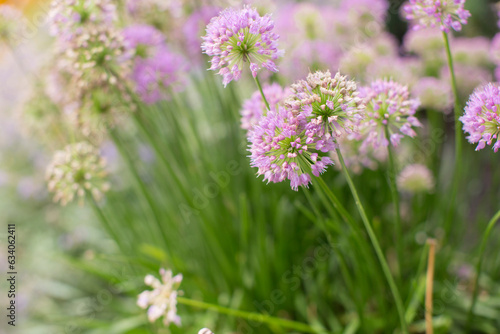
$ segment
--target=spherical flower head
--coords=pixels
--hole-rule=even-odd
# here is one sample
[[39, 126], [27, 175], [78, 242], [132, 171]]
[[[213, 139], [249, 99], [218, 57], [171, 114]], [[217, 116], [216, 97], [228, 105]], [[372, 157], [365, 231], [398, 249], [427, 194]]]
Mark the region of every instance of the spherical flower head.
[[434, 188], [434, 179], [432, 173], [425, 165], [419, 164], [413, 164], [405, 167], [400, 173], [397, 177], [397, 184], [399, 189], [406, 192], [410, 193], [429, 192]]
[[293, 112], [307, 115], [309, 121], [320, 126], [326, 141], [332, 138], [337, 138], [345, 134], [357, 132], [357, 125], [362, 118], [362, 112], [364, 107], [361, 100], [358, 96], [357, 87], [355, 82], [337, 72], [333, 78], [329, 71], [324, 72], [319, 71], [309, 74], [305, 80], [301, 80], [291, 86], [292, 94], [286, 99], [285, 103]]
[[[259, 91], [255, 91], [251, 97], [244, 102], [241, 112], [241, 128], [247, 130], [251, 130], [254, 125], [258, 123], [262, 115], [266, 114], [266, 106]], [[270, 110], [276, 110], [277, 106], [284, 101], [284, 100], [291, 92], [289, 88], [282, 88], [279, 84], [275, 83], [271, 85], [265, 84], [263, 87], [263, 92], [270, 106]]]
[[18, 42], [20, 37], [22, 37], [22, 32], [24, 24], [23, 21], [23, 14], [13, 6], [2, 4], [0, 4], [0, 39], [7, 43], [14, 44]]
[[500, 64], [500, 33], [498, 33], [492, 38], [489, 50], [490, 59], [493, 63], [498, 64]]
[[147, 104], [153, 104], [162, 99], [169, 99], [172, 93], [181, 91], [185, 86], [185, 80], [184, 73], [187, 68], [185, 59], [181, 56], [171, 51], [165, 46], [158, 49], [157, 53], [153, 57], [145, 59], [140, 58], [136, 58], [134, 68], [131, 77], [135, 85], [136, 91], [140, 98]]
[[138, 295], [137, 305], [144, 309], [148, 308], [148, 318], [150, 322], [154, 322], [158, 319], [163, 316], [163, 322], [166, 327], [173, 323], [180, 326], [181, 320], [177, 313], [177, 296], [182, 293], [178, 289], [182, 281], [182, 274], [173, 275], [171, 270], [166, 270], [162, 268], [160, 271], [161, 280], [159, 280], [152, 275], [147, 275], [144, 281], [146, 285], [151, 287], [154, 289], [145, 291]]
[[274, 31], [274, 23], [271, 19], [271, 15], [260, 16], [256, 9], [245, 6], [242, 10], [238, 10], [231, 8], [226, 9], [219, 14], [219, 16], [212, 18], [206, 29], [206, 36], [203, 37], [202, 49], [208, 56], [212, 57], [210, 70], [219, 70], [218, 74], [223, 75], [223, 84], [226, 85], [233, 80], [239, 80], [242, 72], [244, 63], [248, 63], [253, 76], [256, 77], [259, 69], [263, 67], [273, 72], [279, 72], [274, 61], [282, 54], [277, 48], [277, 42], [279, 37]]
[[[363, 145], [371, 145], [375, 148], [381, 145], [386, 147], [390, 144], [396, 147], [404, 135], [411, 137], [417, 136], [413, 127], [419, 127], [422, 125], [414, 115], [419, 105], [419, 100], [410, 98], [408, 87], [391, 80], [381, 80], [379, 79], [371, 83], [371, 85], [360, 89], [360, 96], [366, 106], [365, 119], [360, 126], [362, 127], [362, 133], [367, 135]], [[385, 131], [386, 126], [388, 130], [390, 138], [386, 138]]]
[[103, 193], [109, 190], [110, 186], [106, 179], [107, 173], [105, 169], [106, 165], [105, 161], [99, 154], [98, 150], [91, 145], [85, 142], [79, 142], [79, 143], [67, 145], [64, 150], [56, 152], [50, 165], [48, 166], [46, 176], [49, 191], [54, 193], [54, 202], [60, 202], [63, 206], [72, 201], [75, 196], [79, 198], [80, 204], [83, 204], [84, 197], [87, 192], [93, 196], [97, 202], [103, 197]]
[[403, 12], [407, 20], [413, 21], [413, 29], [419, 29], [429, 27], [439, 27], [442, 31], [449, 32], [451, 28], [456, 31], [460, 31], [462, 27], [462, 24], [467, 24], [467, 20], [471, 15], [469, 11], [464, 9], [465, 0], [410, 0], [403, 8]]
[[182, 40], [191, 63], [202, 64], [202, 55], [200, 52], [200, 37], [203, 33], [206, 26], [214, 16], [217, 16], [220, 11], [219, 7], [205, 5], [192, 12], [183, 24], [182, 29]]
[[420, 79], [412, 89], [412, 94], [418, 98], [421, 103], [421, 107], [435, 111], [439, 111], [448, 114], [452, 111], [453, 103], [454, 103], [452, 90], [449, 84], [437, 78], [431, 77], [425, 77]]
[[82, 27], [89, 25], [94, 25], [109, 24], [117, 19], [116, 6], [112, 0], [53, 0], [51, 4], [51, 8], [49, 12], [49, 28], [51, 35], [56, 36], [63, 41], [69, 40], [81, 31]]
[[402, 84], [412, 87], [417, 81], [423, 71], [421, 59], [414, 57], [400, 57], [396, 55], [379, 57], [366, 68], [365, 78], [366, 82], [371, 82], [379, 78], [389, 78]]
[[157, 48], [163, 46], [165, 43], [165, 36], [159, 31], [154, 27], [149, 25], [143, 24], [138, 24], [126, 27], [123, 31], [123, 36], [127, 45], [130, 49], [134, 50], [134, 55], [138, 57], [145, 58], [155, 54], [157, 50]]
[[307, 186], [311, 181], [311, 174], [318, 176], [326, 170], [327, 166], [333, 164], [329, 157], [321, 157], [318, 153], [334, 150], [333, 142], [325, 140], [320, 125], [308, 122], [306, 112], [299, 114], [280, 105], [277, 110], [268, 112], [267, 115], [261, 117], [260, 121], [254, 128], [249, 137], [251, 158], [251, 165], [258, 168], [258, 175], [264, 175], [264, 181], [277, 183], [288, 179], [293, 190], [297, 191], [299, 186]]
[[[469, 65], [459, 63], [453, 64], [457, 84], [458, 94], [460, 99], [467, 99], [474, 89], [478, 87], [486, 84], [492, 81], [493, 77], [490, 70], [484, 68], [479, 66]], [[440, 71], [439, 75], [441, 79], [450, 82], [450, 74], [448, 65], [443, 65]]]
[[490, 83], [486, 85], [478, 88], [474, 91], [466, 105], [464, 115], [459, 118], [463, 125], [463, 131], [469, 134], [467, 138], [470, 143], [477, 143], [476, 151], [485, 148], [486, 145], [493, 145], [494, 153], [500, 149], [500, 142], [498, 139], [500, 132], [500, 89], [498, 83]]

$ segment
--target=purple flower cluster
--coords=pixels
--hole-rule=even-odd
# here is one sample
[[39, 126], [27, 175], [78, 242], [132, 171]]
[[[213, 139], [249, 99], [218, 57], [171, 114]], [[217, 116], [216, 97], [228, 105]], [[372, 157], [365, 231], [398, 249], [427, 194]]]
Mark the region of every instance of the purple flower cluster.
[[478, 143], [476, 150], [481, 150], [487, 145], [493, 145], [494, 153], [500, 149], [499, 133], [500, 135], [500, 89], [498, 84], [490, 83], [486, 85], [478, 88], [474, 91], [466, 105], [464, 115], [459, 118], [463, 125], [463, 130], [470, 135], [467, 138], [470, 143]]
[[[360, 88], [360, 96], [366, 106], [365, 119], [362, 123], [360, 131], [365, 137], [363, 141], [363, 146], [370, 145], [374, 148], [390, 145], [397, 146], [404, 135], [413, 137], [417, 134], [412, 127], [421, 127], [420, 123], [414, 115], [420, 103], [417, 99], [410, 98], [408, 87], [400, 84], [391, 80], [379, 80], [372, 82], [369, 86]], [[385, 131], [386, 127], [389, 133], [389, 138], [386, 138]]]
[[[266, 114], [266, 106], [259, 91], [255, 91], [251, 97], [244, 102], [241, 112], [241, 127], [246, 130], [251, 130], [259, 121], [262, 116]], [[271, 85], [264, 85], [263, 90], [264, 95], [270, 106], [270, 109], [275, 111], [278, 105], [283, 102], [286, 97], [292, 92], [287, 88], [282, 88], [279, 84], [275, 83]]]
[[212, 18], [206, 29], [206, 34], [203, 38], [202, 48], [203, 52], [212, 57], [210, 70], [219, 70], [218, 74], [223, 75], [223, 84], [226, 85], [233, 80], [239, 80], [243, 69], [243, 63], [248, 62], [252, 74], [255, 78], [259, 69], [263, 67], [273, 72], [277, 72], [278, 70], [274, 62], [281, 54], [277, 47], [277, 41], [279, 37], [274, 31], [274, 23], [271, 19], [270, 15], [260, 16], [256, 9], [246, 6], [241, 10], [237, 10], [230, 8], [224, 10], [216, 17]]
[[413, 29], [419, 29], [429, 27], [438, 27], [443, 31], [448, 32], [452, 29], [456, 31], [460, 31], [463, 24], [467, 24], [467, 20], [470, 16], [470, 12], [464, 8], [465, 0], [410, 0], [403, 8], [405, 18], [413, 22]]
[[250, 134], [250, 149], [251, 165], [258, 168], [258, 175], [264, 175], [264, 180], [276, 183], [289, 179], [292, 190], [297, 191], [300, 184], [307, 187], [311, 180], [311, 173], [317, 177], [326, 170], [327, 166], [333, 164], [329, 157], [320, 157], [317, 151], [327, 152], [333, 148], [325, 142], [321, 127], [308, 121], [309, 114], [305, 112], [298, 114], [280, 105], [276, 111], [270, 111], [267, 115], [262, 117]]
[[163, 34], [152, 26], [144, 25], [134, 25], [128, 27], [124, 30], [124, 34], [127, 44], [134, 52], [134, 66], [130, 77], [135, 84], [136, 92], [146, 104], [152, 104], [164, 98], [168, 98], [169, 94], [182, 88], [184, 84], [183, 72], [186, 68], [186, 63], [183, 57], [173, 52], [167, 47]]

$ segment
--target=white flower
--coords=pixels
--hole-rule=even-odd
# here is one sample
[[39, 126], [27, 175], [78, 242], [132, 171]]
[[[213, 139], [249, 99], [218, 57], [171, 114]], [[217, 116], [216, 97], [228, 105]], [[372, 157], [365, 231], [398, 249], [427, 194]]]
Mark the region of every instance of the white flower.
[[161, 281], [151, 275], [147, 275], [144, 281], [146, 285], [152, 287], [154, 290], [147, 290], [138, 295], [137, 305], [144, 309], [148, 308], [148, 318], [150, 322], [153, 322], [162, 316], [164, 316], [164, 323], [167, 327], [172, 322], [179, 326], [181, 324], [181, 320], [177, 313], [176, 305], [177, 305], [178, 288], [182, 280], [182, 274], [173, 275], [171, 270], [160, 269]]
[[201, 329], [198, 333], [199, 334], [214, 334], [211, 330], [207, 328], [205, 328]]

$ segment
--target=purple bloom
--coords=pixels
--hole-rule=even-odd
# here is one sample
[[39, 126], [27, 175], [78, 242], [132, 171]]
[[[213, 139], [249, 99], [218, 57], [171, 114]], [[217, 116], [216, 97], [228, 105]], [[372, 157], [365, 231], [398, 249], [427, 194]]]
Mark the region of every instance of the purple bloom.
[[167, 47], [162, 46], [153, 57], [144, 59], [142, 58], [136, 58], [134, 67], [131, 78], [135, 84], [136, 91], [143, 101], [148, 104], [152, 104], [162, 99], [167, 98], [172, 92], [181, 90], [184, 86], [184, 79], [183, 74], [186, 68], [185, 61], [183, 57], [170, 51]]
[[[266, 114], [266, 107], [259, 91], [255, 91], [252, 96], [243, 103], [243, 107], [241, 111], [242, 118], [241, 119], [241, 127], [246, 130], [251, 130], [254, 125], [258, 123], [262, 115]], [[275, 83], [271, 85], [264, 85], [263, 90], [265, 96], [270, 106], [270, 110], [276, 110], [277, 106], [290, 94], [290, 90], [287, 88], [282, 88], [279, 84]]]
[[219, 7], [211, 6], [204, 6], [199, 9], [195, 10], [187, 19], [183, 25], [182, 31], [183, 33], [184, 44], [188, 55], [191, 62], [201, 63], [200, 44], [201, 37], [203, 30], [213, 17], [217, 15], [220, 11]]
[[431, 171], [424, 165], [420, 164], [412, 164], [405, 167], [400, 173], [397, 177], [397, 182], [398, 188], [406, 192], [410, 193], [427, 192], [431, 191], [434, 187], [434, 178]]
[[134, 25], [127, 27], [123, 30], [123, 35], [127, 44], [130, 49], [135, 49], [135, 55], [143, 58], [147, 58], [151, 53], [155, 53], [157, 48], [165, 44], [165, 37], [162, 33], [152, 26], [143, 24], [141, 25]]
[[500, 33], [497, 33], [491, 41], [489, 52], [491, 61], [496, 64], [500, 64]]
[[249, 137], [251, 157], [251, 165], [258, 168], [258, 175], [264, 175], [264, 181], [277, 183], [288, 179], [293, 190], [297, 191], [300, 184], [307, 187], [311, 180], [311, 174], [318, 176], [326, 170], [327, 166], [333, 164], [329, 157], [320, 157], [318, 151], [327, 152], [333, 150], [333, 142], [325, 140], [320, 125], [308, 122], [307, 118], [311, 114], [306, 112], [298, 114], [280, 105], [277, 110], [268, 112], [267, 116], [263, 116], [253, 130]]
[[490, 83], [486, 85], [478, 88], [474, 91], [466, 105], [464, 115], [459, 118], [463, 125], [463, 130], [470, 135], [467, 138], [470, 143], [478, 143], [475, 151], [485, 148], [486, 145], [493, 145], [494, 153], [500, 149], [500, 142], [498, 139], [500, 132], [500, 114], [499, 110], [500, 104], [500, 90], [497, 83]]
[[[375, 147], [392, 145], [397, 146], [404, 135], [411, 137], [417, 136], [413, 127], [421, 127], [420, 123], [414, 115], [419, 105], [419, 101], [411, 98], [407, 87], [391, 80], [375, 80], [370, 86], [360, 88], [360, 96], [366, 105], [366, 118], [361, 122], [362, 133], [366, 135], [362, 146], [369, 145]], [[386, 138], [385, 131], [386, 126], [388, 129], [390, 138]]]
[[326, 140], [333, 138], [337, 138], [344, 134], [352, 133], [357, 131], [356, 125], [362, 118], [361, 113], [363, 109], [360, 98], [358, 98], [356, 83], [339, 73], [332, 77], [329, 71], [323, 72], [318, 71], [313, 74], [311, 73], [307, 76], [306, 80], [300, 80], [291, 86], [292, 94], [284, 103], [296, 113], [302, 113], [307, 114], [310, 122], [319, 125]]
[[212, 57], [210, 70], [219, 70], [218, 74], [223, 75], [223, 84], [226, 85], [233, 80], [238, 80], [241, 76], [243, 68], [243, 63], [248, 62], [253, 76], [255, 77], [259, 68], [264, 67], [273, 72], [279, 72], [274, 62], [281, 54], [277, 47], [277, 41], [279, 37], [273, 30], [275, 25], [269, 14], [261, 17], [255, 9], [246, 6], [241, 10], [237, 10], [230, 8], [223, 11], [216, 17], [212, 18], [206, 29], [206, 34], [203, 38], [202, 48], [203, 52]]
[[460, 31], [462, 27], [462, 24], [467, 24], [467, 20], [470, 16], [470, 12], [464, 9], [465, 0], [411, 0], [402, 8], [406, 19], [413, 21], [414, 24], [413, 29], [419, 29], [429, 27], [439, 27], [442, 31], [449, 32], [451, 28], [456, 31]]

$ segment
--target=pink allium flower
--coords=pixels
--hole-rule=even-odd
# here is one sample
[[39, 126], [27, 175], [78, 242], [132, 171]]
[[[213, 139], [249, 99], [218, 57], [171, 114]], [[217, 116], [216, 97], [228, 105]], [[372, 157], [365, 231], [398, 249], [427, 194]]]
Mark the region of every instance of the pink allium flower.
[[202, 48], [203, 52], [212, 57], [210, 70], [219, 70], [218, 74], [223, 75], [223, 84], [226, 85], [233, 80], [239, 80], [243, 69], [243, 64], [247, 62], [254, 78], [261, 66], [273, 72], [279, 72], [274, 62], [282, 54], [277, 48], [277, 41], [279, 37], [274, 31], [274, 23], [271, 19], [271, 15], [260, 16], [256, 9], [245, 6], [242, 10], [237, 10], [230, 8], [224, 10], [216, 17], [212, 18], [206, 29], [206, 34], [203, 38]]
[[431, 171], [424, 165], [420, 164], [413, 164], [405, 167], [400, 173], [397, 177], [397, 184], [399, 189], [410, 193], [427, 192], [431, 191], [434, 187], [434, 178]]
[[258, 175], [264, 175], [264, 181], [277, 183], [288, 179], [293, 190], [297, 191], [299, 186], [307, 186], [311, 181], [311, 173], [317, 177], [326, 170], [327, 166], [333, 164], [329, 157], [320, 157], [318, 151], [327, 152], [333, 150], [333, 141], [326, 141], [323, 136], [321, 126], [308, 122], [307, 118], [312, 112], [303, 112], [298, 114], [280, 105], [277, 110], [268, 112], [266, 116], [262, 117], [251, 133], [249, 139], [250, 143], [251, 165], [258, 168]]
[[498, 139], [500, 132], [500, 89], [498, 83], [490, 83], [486, 85], [478, 88], [474, 91], [466, 105], [464, 115], [459, 118], [463, 125], [463, 130], [470, 135], [467, 138], [470, 143], [478, 143], [476, 151], [485, 148], [486, 145], [493, 145], [494, 153], [500, 149], [500, 142]]
[[311, 123], [318, 125], [321, 129], [326, 140], [333, 138], [337, 138], [344, 134], [357, 132], [357, 124], [362, 118], [361, 114], [363, 110], [361, 100], [358, 96], [357, 87], [355, 82], [337, 72], [332, 79], [330, 71], [322, 72], [319, 71], [314, 73], [310, 73], [305, 80], [299, 80], [295, 84], [291, 85], [292, 93], [285, 102], [288, 107], [296, 113], [306, 113]]
[[388, 0], [343, 0], [340, 5], [340, 9], [346, 12], [350, 18], [355, 21], [352, 23], [366, 24], [370, 21], [374, 21], [383, 23], [385, 20], [389, 6]]
[[500, 33], [497, 33], [493, 38], [491, 41], [489, 52], [491, 61], [496, 64], [500, 64]]
[[[362, 146], [370, 145], [376, 148], [380, 146], [388, 146], [390, 144], [397, 146], [404, 135], [411, 137], [417, 136], [413, 127], [419, 127], [422, 125], [414, 115], [419, 105], [419, 100], [411, 98], [407, 87], [391, 80], [382, 80], [378, 79], [369, 86], [360, 88], [360, 96], [366, 106], [365, 120], [363, 120], [361, 125], [362, 129], [361, 132], [366, 135]], [[387, 127], [389, 132], [390, 138], [386, 138], [385, 133], [385, 127]]]
[[136, 88], [137, 93], [145, 103], [152, 104], [162, 99], [168, 99], [171, 93], [181, 91], [184, 87], [185, 79], [183, 75], [187, 67], [186, 62], [183, 57], [171, 51], [165, 46], [158, 49], [157, 53], [153, 56], [149, 58], [136, 58], [134, 67], [131, 76]]
[[412, 94], [419, 99], [423, 108], [430, 109], [436, 111], [440, 111], [447, 114], [451, 112], [454, 103], [453, 94], [450, 85], [442, 80], [432, 77], [425, 77], [420, 79], [412, 89]]
[[470, 12], [464, 9], [465, 0], [409, 0], [409, 2], [402, 8], [406, 18], [414, 23], [413, 29], [419, 29], [429, 27], [439, 27], [442, 31], [449, 32], [451, 28], [456, 31], [460, 31], [462, 27], [462, 24], [467, 24], [467, 20], [470, 16]]
[[400, 83], [411, 87], [415, 84], [422, 72], [422, 63], [420, 59], [416, 57], [400, 57], [396, 55], [391, 56], [379, 57], [375, 61], [368, 65], [364, 78], [366, 82], [370, 82], [380, 78], [390, 78]]
[[453, 50], [453, 58], [455, 62], [470, 65], [483, 66], [487, 67], [491, 66], [490, 56], [489, 53], [490, 47], [490, 43], [489, 39], [483, 36], [471, 37], [473, 38], [465, 37], [458, 37], [453, 40], [452, 48]]
[[404, 48], [406, 51], [414, 53], [419, 55], [425, 58], [436, 58], [436, 54], [440, 53], [444, 51], [444, 40], [442, 34], [439, 30], [429, 29], [425, 29], [423, 30], [410, 30], [405, 34], [403, 42]]
[[[490, 70], [477, 66], [463, 64], [461, 63], [456, 63], [454, 67], [455, 75], [457, 83], [459, 96], [464, 99], [468, 97], [473, 91], [477, 87], [485, 84], [492, 81], [493, 78]], [[449, 82], [450, 76], [449, 68], [447, 65], [443, 65], [440, 72], [440, 78]]]
[[165, 36], [159, 31], [155, 27], [148, 25], [142, 24], [140, 25], [133, 25], [126, 27], [123, 31], [123, 35], [127, 44], [129, 48], [134, 49], [136, 55], [143, 58], [147, 58], [151, 53], [155, 53], [157, 48], [165, 44]]
[[[243, 107], [241, 111], [242, 118], [241, 119], [241, 127], [246, 130], [251, 130], [254, 125], [258, 123], [262, 115], [266, 114], [266, 106], [259, 91], [255, 91], [252, 96], [243, 103]], [[265, 96], [270, 106], [270, 110], [276, 110], [277, 106], [292, 92], [287, 88], [282, 88], [279, 84], [275, 83], [271, 85], [264, 84], [263, 91]]]
[[187, 19], [184, 23], [182, 28], [184, 43], [187, 53], [191, 62], [201, 63], [200, 45], [201, 35], [203, 34], [203, 30], [213, 17], [217, 15], [220, 11], [219, 7], [211, 6], [203, 6], [192, 13]]

